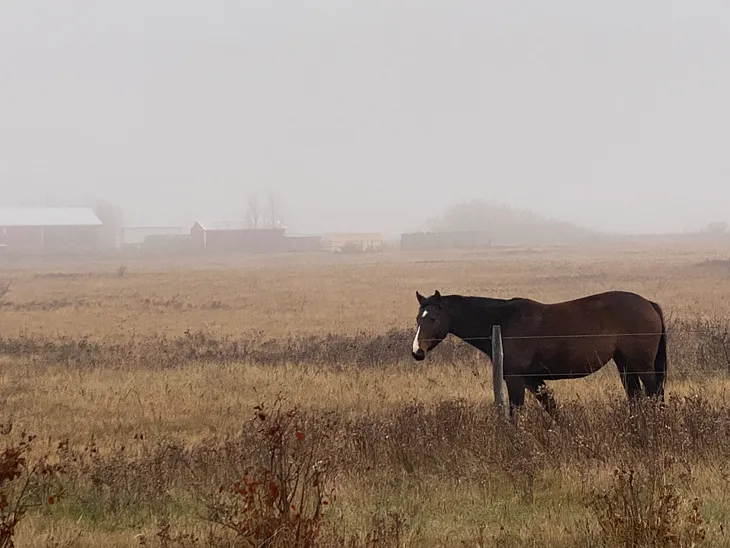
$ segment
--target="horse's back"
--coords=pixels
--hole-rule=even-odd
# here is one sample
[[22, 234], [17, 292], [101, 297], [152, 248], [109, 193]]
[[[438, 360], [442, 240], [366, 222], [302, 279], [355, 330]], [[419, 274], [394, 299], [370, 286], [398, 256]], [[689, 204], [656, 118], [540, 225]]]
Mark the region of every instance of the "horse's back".
[[642, 325], [649, 324], [654, 325], [659, 323], [660, 319], [656, 312], [654, 303], [639, 294], [626, 291], [607, 291], [567, 301], [544, 305], [544, 309], [547, 314], [563, 317], [566, 322], [572, 318], [588, 324], [584, 327], [589, 327], [596, 322], [603, 323], [637, 324]]
[[557, 305], [575, 307], [579, 307], [587, 305], [596, 304], [607, 306], [630, 307], [639, 305], [644, 306], [652, 306], [651, 301], [640, 295], [634, 292], [622, 290], [611, 290], [581, 297], [574, 299], [548, 304], [545, 306], [553, 306]]
[[545, 303], [528, 300], [515, 301], [509, 306], [510, 316], [503, 326], [505, 356], [510, 356], [509, 375], [522, 374], [545, 380], [583, 377], [601, 368], [612, 359], [642, 373], [654, 369], [654, 361], [660, 344], [663, 321], [655, 303], [635, 293], [624, 291], [607, 291], [563, 302]]
[[[515, 311], [505, 332], [516, 344], [520, 344], [520, 351], [530, 355], [538, 353], [544, 357], [553, 356], [558, 360], [569, 362], [573, 359], [585, 362], [587, 357], [597, 356], [601, 362], [611, 358], [617, 350], [634, 353], [643, 348], [654, 348], [658, 343], [662, 322], [651, 301], [635, 293], [624, 291], [609, 291], [572, 300], [547, 304], [534, 301], [523, 301]], [[512, 351], [518, 351], [516, 346]]]
[[526, 300], [520, 302], [513, 318], [525, 328], [531, 323], [533, 328], [551, 329], [551, 327], [562, 330], [567, 334], [575, 334], [593, 329], [627, 328], [633, 325], [640, 327], [649, 325], [653, 327], [659, 325], [661, 321], [652, 302], [636, 293], [616, 290], [599, 293], [561, 302], [548, 303]]

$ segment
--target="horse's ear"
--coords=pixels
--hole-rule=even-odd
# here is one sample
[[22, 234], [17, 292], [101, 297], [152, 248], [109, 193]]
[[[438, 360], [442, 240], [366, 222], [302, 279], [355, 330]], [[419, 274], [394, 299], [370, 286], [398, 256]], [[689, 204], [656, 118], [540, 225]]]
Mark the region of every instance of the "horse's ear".
[[416, 296], [419, 303], [420, 304], [421, 304], [427, 299], [421, 295], [417, 290], [416, 292]]
[[437, 290], [435, 290], [434, 295], [435, 298], [440, 299], [441, 297], [441, 295], [439, 291]]

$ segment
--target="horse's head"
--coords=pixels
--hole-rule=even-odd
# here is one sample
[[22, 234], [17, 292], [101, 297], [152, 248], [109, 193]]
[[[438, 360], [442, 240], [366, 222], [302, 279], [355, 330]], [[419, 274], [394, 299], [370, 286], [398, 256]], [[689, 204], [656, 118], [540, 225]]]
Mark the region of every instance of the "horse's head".
[[419, 305], [418, 313], [416, 321], [417, 329], [413, 343], [412, 352], [414, 359], [420, 361], [425, 359], [427, 353], [436, 347], [448, 334], [450, 327], [450, 320], [449, 316], [442, 306], [442, 298], [439, 291], [435, 291], [434, 295], [427, 297], [422, 296], [418, 291], [416, 294]]

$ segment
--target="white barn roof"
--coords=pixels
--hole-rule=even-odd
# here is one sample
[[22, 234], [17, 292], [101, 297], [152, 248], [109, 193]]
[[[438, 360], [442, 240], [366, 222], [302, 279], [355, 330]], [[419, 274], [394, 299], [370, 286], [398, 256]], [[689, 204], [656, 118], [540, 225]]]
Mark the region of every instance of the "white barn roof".
[[[204, 231], [216, 231], [239, 230], [252, 230], [261, 231], [272, 230], [272, 227], [260, 227], [255, 229], [251, 227], [247, 221], [243, 220], [234, 220], [232, 221], [198, 221], [194, 223], [193, 228], [197, 227]], [[278, 230], [285, 229], [285, 226], [278, 220], [275, 227]]]
[[68, 226], [101, 226], [104, 225], [91, 208], [83, 207], [0, 207], [0, 227], [45, 227]]
[[245, 221], [199, 221], [194, 224], [204, 231], [240, 230], [246, 230], [250, 228]]

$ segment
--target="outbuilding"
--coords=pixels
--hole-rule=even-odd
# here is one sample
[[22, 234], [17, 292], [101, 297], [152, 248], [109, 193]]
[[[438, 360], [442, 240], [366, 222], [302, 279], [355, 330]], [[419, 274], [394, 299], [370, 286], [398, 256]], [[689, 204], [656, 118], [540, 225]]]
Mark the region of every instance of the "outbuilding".
[[191, 241], [194, 248], [199, 251], [216, 252], [269, 253], [285, 252], [289, 250], [284, 227], [270, 228], [249, 228], [244, 221], [214, 221], [204, 222], [200, 221], [195, 223], [191, 229]]
[[293, 252], [317, 252], [322, 251], [323, 244], [322, 243], [322, 237], [317, 235], [287, 235], [288, 251]]
[[0, 207], [0, 246], [5, 246], [7, 254], [38, 254], [84, 252], [96, 251], [100, 249], [100, 233], [103, 223], [94, 212], [92, 208], [80, 207]]
[[376, 251], [382, 249], [383, 245], [383, 236], [379, 233], [337, 233], [335, 234], [326, 234], [323, 239], [323, 246], [327, 249], [335, 253], [354, 252], [363, 252]]

